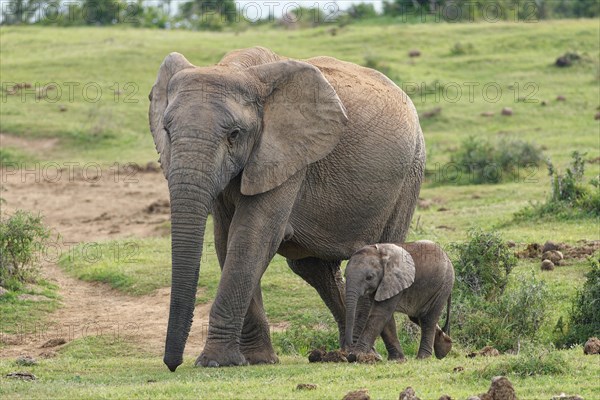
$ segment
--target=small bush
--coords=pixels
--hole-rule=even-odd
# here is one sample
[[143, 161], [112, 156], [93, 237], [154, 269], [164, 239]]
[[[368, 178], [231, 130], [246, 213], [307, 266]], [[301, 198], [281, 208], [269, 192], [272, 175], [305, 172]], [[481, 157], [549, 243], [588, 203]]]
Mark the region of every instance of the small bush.
[[594, 178], [587, 185], [583, 182], [585, 165], [584, 155], [576, 151], [572, 153], [572, 159], [570, 165], [566, 168], [564, 173], [560, 173], [549, 160], [547, 161], [548, 171], [550, 177], [551, 193], [548, 199], [543, 203], [528, 207], [515, 213], [515, 219], [528, 219], [552, 215], [569, 218], [579, 216], [596, 217], [600, 217], [600, 184], [598, 178]]
[[563, 355], [552, 348], [543, 348], [532, 346], [528, 346], [525, 350], [515, 357], [497, 363], [493, 363], [485, 367], [484, 371], [477, 371], [477, 375], [486, 379], [490, 379], [495, 376], [517, 375], [521, 377], [525, 377], [539, 375], [559, 375], [567, 372], [566, 367], [567, 363]]
[[464, 345], [479, 348], [490, 345], [501, 351], [518, 348], [522, 341], [530, 343], [536, 342], [540, 336], [540, 328], [547, 318], [547, 304], [549, 293], [546, 284], [533, 276], [529, 278], [518, 278], [513, 286], [508, 289], [498, 298], [492, 301], [487, 301], [481, 298], [466, 298], [459, 296], [453, 299], [455, 304], [453, 313], [457, 328], [456, 339]]
[[34, 264], [35, 256], [39, 253], [50, 236], [49, 230], [43, 225], [41, 215], [36, 216], [28, 212], [19, 210], [7, 218], [0, 220], [0, 285], [17, 290], [22, 282], [35, 281], [38, 274], [37, 266]]
[[468, 232], [469, 240], [465, 243], [452, 244], [452, 248], [457, 255], [453, 262], [456, 274], [457, 288], [468, 296], [473, 295], [479, 296], [487, 300], [494, 300], [502, 294], [508, 282], [508, 276], [515, 265], [517, 261], [513, 253], [499, 234], [492, 232], [487, 232], [477, 229], [473, 229]]
[[600, 336], [600, 253], [597, 253], [593, 256], [589, 258], [591, 269], [586, 275], [586, 281], [581, 289], [573, 300], [572, 307], [570, 312], [568, 332], [565, 341], [566, 345], [580, 344], [584, 343], [589, 337], [596, 336]]
[[469, 183], [479, 184], [488, 183], [500, 183], [508, 177], [518, 178], [522, 169], [538, 165], [542, 160], [542, 154], [541, 149], [533, 144], [519, 140], [508, 140], [504, 139], [494, 144], [489, 141], [470, 136], [462, 142], [459, 150], [451, 156], [451, 161], [463, 172], [469, 177]]
[[339, 348], [339, 335], [337, 329], [321, 329], [299, 325], [290, 327], [286, 331], [273, 333], [273, 346], [278, 354], [294, 355], [307, 356], [313, 349], [322, 348], [327, 350], [331, 350]]

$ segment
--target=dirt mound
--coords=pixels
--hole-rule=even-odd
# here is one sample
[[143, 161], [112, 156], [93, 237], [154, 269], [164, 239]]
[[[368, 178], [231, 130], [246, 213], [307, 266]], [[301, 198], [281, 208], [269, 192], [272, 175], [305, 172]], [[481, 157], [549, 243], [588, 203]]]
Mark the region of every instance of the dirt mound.
[[323, 362], [343, 363], [348, 362], [348, 361], [346, 352], [339, 350], [335, 350], [333, 351], [328, 352], [323, 356], [322, 361]]
[[420, 398], [416, 396], [416, 392], [413, 388], [409, 386], [402, 391], [399, 396], [399, 400], [420, 400]]
[[543, 262], [543, 259], [549, 259], [557, 264], [552, 258], [543, 258], [546, 257], [558, 257], [560, 262], [564, 260], [585, 258], [591, 255], [600, 248], [600, 240], [579, 240], [576, 245], [571, 245], [563, 242], [559, 243], [548, 241], [542, 246], [538, 243], [531, 243], [526, 245], [525, 249], [515, 252], [515, 256], [519, 258], [540, 258]]
[[600, 354], [600, 340], [596, 337], [592, 337], [587, 340], [584, 346], [584, 354], [588, 355], [599, 354]]
[[517, 400], [516, 394], [514, 388], [512, 384], [506, 377], [502, 376], [499, 376], [492, 378], [492, 382], [488, 392], [480, 395], [481, 400]]
[[358, 390], [349, 392], [344, 396], [342, 400], [370, 400], [371, 398], [368, 393], [368, 389], [360, 389]]
[[301, 383], [297, 385], [296, 390], [313, 390], [317, 389], [318, 386], [316, 384], [308, 383]]

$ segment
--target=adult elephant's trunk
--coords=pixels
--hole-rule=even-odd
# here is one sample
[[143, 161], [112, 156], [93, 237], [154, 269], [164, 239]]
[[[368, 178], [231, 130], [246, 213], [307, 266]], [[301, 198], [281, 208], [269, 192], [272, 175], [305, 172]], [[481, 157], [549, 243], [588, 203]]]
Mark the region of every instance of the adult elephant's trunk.
[[189, 174], [177, 171], [169, 176], [169, 185], [171, 205], [172, 263], [172, 277], [170, 310], [165, 350], [164, 361], [170, 370], [174, 371], [183, 361], [183, 353], [192, 323], [204, 236], [207, 217], [213, 201], [213, 189], [210, 184], [211, 180], [207, 177], [196, 177], [192, 180]]
[[345, 344], [346, 348], [351, 348], [353, 343], [353, 333], [355, 324], [356, 310], [358, 301], [360, 296], [356, 292], [348, 291], [346, 293], [346, 316], [345, 339]]

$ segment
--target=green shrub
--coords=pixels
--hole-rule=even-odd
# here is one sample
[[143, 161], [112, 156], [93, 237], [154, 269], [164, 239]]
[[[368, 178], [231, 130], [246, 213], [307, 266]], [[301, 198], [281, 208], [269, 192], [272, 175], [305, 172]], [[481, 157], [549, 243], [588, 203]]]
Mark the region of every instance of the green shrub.
[[5, 286], [11, 289], [19, 289], [21, 282], [35, 281], [38, 274], [37, 266], [35, 263], [35, 258], [39, 253], [50, 236], [49, 230], [43, 225], [41, 215], [36, 216], [26, 211], [17, 210], [13, 215], [6, 218], [0, 219], [0, 285]]
[[492, 363], [488, 365], [481, 371], [476, 371], [477, 376], [489, 379], [495, 376], [517, 375], [521, 377], [525, 377], [539, 375], [559, 375], [567, 372], [567, 363], [563, 355], [552, 348], [547, 348], [531, 346], [527, 346], [521, 354], [496, 363]]
[[600, 217], [600, 186], [598, 178], [594, 178], [587, 184], [583, 183], [585, 164], [584, 155], [576, 151], [572, 153], [572, 159], [569, 166], [566, 168], [564, 173], [560, 173], [550, 161], [547, 161], [548, 171], [550, 177], [551, 191], [550, 195], [546, 202], [527, 207], [519, 211], [515, 215], [515, 219], [526, 219], [537, 218], [549, 215], [570, 218], [579, 216], [590, 217]]
[[[508, 178], [518, 179], [522, 170], [539, 164], [542, 160], [542, 154], [541, 149], [533, 144], [516, 139], [509, 140], [505, 139], [501, 140], [496, 143], [470, 136], [462, 142], [458, 151], [451, 156], [451, 162], [468, 177], [468, 183], [480, 184], [487, 183], [499, 183]], [[448, 180], [445, 176], [442, 180]]]
[[549, 294], [546, 284], [533, 276], [529, 278], [519, 278], [515, 281], [515, 285], [506, 290], [501, 296], [491, 301], [480, 298], [453, 296], [453, 318], [456, 328], [454, 338], [467, 347], [481, 348], [490, 344], [501, 351], [518, 348], [522, 342], [535, 343], [540, 337], [540, 328], [547, 318], [547, 302]]
[[346, 12], [349, 17], [353, 20], [358, 20], [370, 18], [374, 18], [378, 16], [373, 4], [360, 3], [358, 4], [353, 4], [348, 8]]
[[590, 337], [595, 336], [600, 336], [600, 253], [597, 253], [593, 256], [589, 258], [591, 269], [586, 275], [586, 281], [581, 289], [577, 294], [573, 301], [570, 313], [568, 331], [565, 340], [565, 345], [582, 344]]
[[513, 253], [499, 234], [492, 232], [485, 232], [479, 229], [471, 229], [468, 233], [469, 240], [465, 243], [457, 243], [450, 246], [457, 255], [453, 261], [456, 277], [457, 289], [468, 296], [473, 295], [481, 297], [487, 300], [494, 300], [502, 294], [508, 282], [508, 277], [517, 261]]
[[301, 325], [297, 325], [289, 328], [283, 332], [277, 332], [273, 333], [273, 346], [278, 354], [307, 356], [313, 349], [322, 348], [328, 350], [339, 349], [339, 335], [337, 329], [312, 327]]

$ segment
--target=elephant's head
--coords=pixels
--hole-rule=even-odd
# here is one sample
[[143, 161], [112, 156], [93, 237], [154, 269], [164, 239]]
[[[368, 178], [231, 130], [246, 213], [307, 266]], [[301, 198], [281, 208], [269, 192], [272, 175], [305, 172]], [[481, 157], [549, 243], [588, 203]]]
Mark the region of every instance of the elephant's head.
[[241, 174], [241, 194], [248, 196], [259, 195], [283, 184], [287, 179], [310, 164], [328, 155], [339, 141], [347, 118], [339, 97], [320, 71], [309, 63], [281, 59], [267, 49], [255, 48], [230, 53], [216, 66], [199, 68], [194, 66], [180, 53], [172, 53], [164, 59], [150, 95], [149, 121], [155, 144], [160, 156], [160, 162], [169, 186], [171, 205], [172, 235], [172, 286], [169, 320], [164, 361], [173, 372], [180, 363], [192, 321], [206, 219], [218, 194], [235, 178]]
[[346, 333], [345, 344], [350, 345], [353, 341], [353, 333], [357, 303], [360, 297], [366, 295], [373, 295], [376, 302], [388, 300], [413, 284], [415, 277], [415, 266], [412, 257], [405, 249], [393, 244], [378, 244], [364, 247], [356, 252], [350, 259], [345, 269], [346, 285]]
[[442, 359], [451, 351], [453, 342], [451, 338], [438, 326], [436, 326], [436, 331], [434, 339], [434, 353], [437, 359]]

